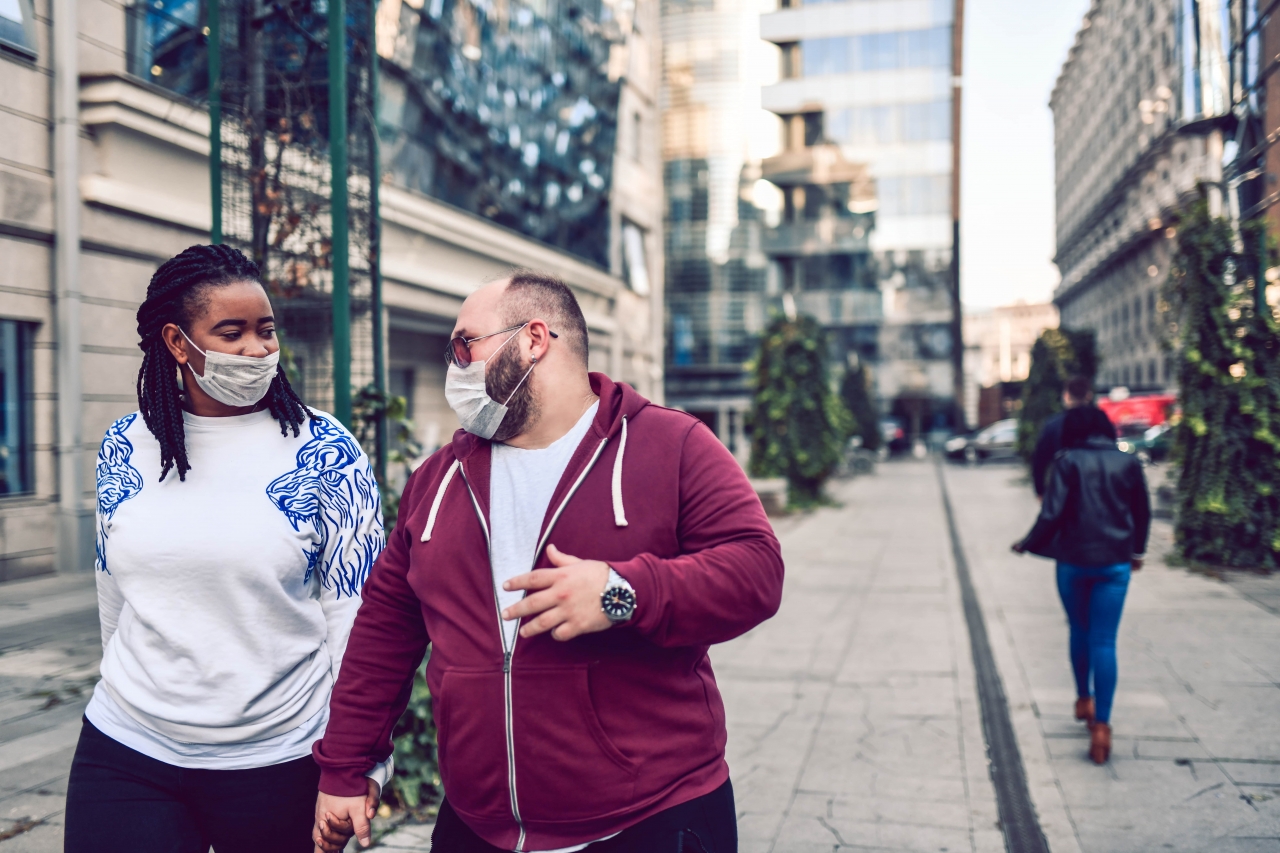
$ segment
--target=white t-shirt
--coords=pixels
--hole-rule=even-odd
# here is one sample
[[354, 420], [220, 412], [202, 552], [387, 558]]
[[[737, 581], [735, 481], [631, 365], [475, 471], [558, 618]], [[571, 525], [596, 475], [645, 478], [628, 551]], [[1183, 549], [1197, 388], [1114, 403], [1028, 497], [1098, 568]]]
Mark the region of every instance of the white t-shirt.
[[[504, 609], [518, 602], [525, 595], [523, 590], [505, 591], [501, 585], [508, 579], [531, 571], [537, 559], [538, 539], [554, 492], [571, 458], [587, 433], [599, 407], [598, 400], [581, 417], [571, 430], [546, 448], [529, 450], [496, 443], [492, 446], [490, 492], [491, 563], [500, 608]], [[505, 651], [510, 651], [514, 646], [519, 619], [503, 622]], [[550, 851], [533, 851], [529, 853], [573, 853], [589, 846], [584, 844]]]
[[239, 769], [280, 763], [306, 755], [327, 724], [327, 707], [368, 573], [384, 542], [378, 492], [368, 460], [353, 436], [327, 414], [302, 424], [299, 435], [283, 434], [268, 410], [236, 417], [206, 418], [184, 413], [185, 443], [191, 469], [183, 482], [174, 469], [160, 481], [160, 447], [137, 412], [120, 419], [107, 431], [97, 462], [97, 580], [103, 647], [102, 676], [85, 716], [106, 735], [146, 755], [176, 766]]
[[[500, 607], [504, 609], [520, 601], [525, 591], [504, 591], [501, 585], [510, 578], [532, 571], [538, 556], [535, 551], [552, 496], [572, 456], [589, 429], [599, 405], [596, 401], [570, 431], [547, 447], [539, 449], [521, 449], [498, 443], [492, 445], [490, 493], [491, 563]], [[519, 620], [504, 621], [504, 649], [510, 651], [514, 645]]]

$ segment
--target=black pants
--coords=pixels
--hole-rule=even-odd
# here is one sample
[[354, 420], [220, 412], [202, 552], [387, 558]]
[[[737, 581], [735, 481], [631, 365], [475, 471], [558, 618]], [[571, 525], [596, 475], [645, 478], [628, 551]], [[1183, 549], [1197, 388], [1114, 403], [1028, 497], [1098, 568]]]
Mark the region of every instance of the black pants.
[[[727, 780], [721, 787], [706, 795], [657, 813], [610, 839], [589, 845], [584, 853], [737, 853], [736, 813], [731, 783]], [[487, 843], [468, 828], [445, 799], [441, 805], [432, 837], [432, 853], [510, 853]]]
[[110, 739], [85, 719], [70, 773], [65, 822], [65, 853], [207, 853], [211, 844], [217, 853], [313, 853], [311, 836], [320, 770], [310, 755], [278, 765], [242, 770], [185, 769], [157, 761]]

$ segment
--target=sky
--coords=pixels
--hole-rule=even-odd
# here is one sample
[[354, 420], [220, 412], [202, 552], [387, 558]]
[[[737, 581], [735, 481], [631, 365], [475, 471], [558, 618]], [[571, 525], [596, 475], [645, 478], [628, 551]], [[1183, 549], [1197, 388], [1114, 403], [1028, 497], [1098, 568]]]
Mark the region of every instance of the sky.
[[1060, 277], [1051, 260], [1055, 250], [1054, 211], [1053, 125], [1048, 99], [1090, 0], [968, 0], [965, 5], [965, 35], [962, 116], [961, 185], [961, 290], [967, 309], [1049, 300]]

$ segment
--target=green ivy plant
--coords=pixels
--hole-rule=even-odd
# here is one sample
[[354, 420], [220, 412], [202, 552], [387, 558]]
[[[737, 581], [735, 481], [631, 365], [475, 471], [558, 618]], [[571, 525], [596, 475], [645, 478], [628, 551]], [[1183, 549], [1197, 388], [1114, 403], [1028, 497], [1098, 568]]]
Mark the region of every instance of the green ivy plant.
[[871, 377], [860, 360], [856, 365], [847, 369], [841, 381], [840, 398], [852, 418], [851, 433], [862, 438], [862, 447], [867, 450], [877, 450], [881, 443], [881, 434], [877, 409], [871, 393]]
[[748, 422], [751, 432], [750, 472], [757, 477], [786, 477], [789, 485], [789, 504], [800, 507], [812, 506], [823, 501], [823, 487], [840, 461], [845, 443], [852, 432], [853, 418], [830, 386], [824, 337], [820, 325], [811, 317], [801, 316], [796, 319], [775, 318], [765, 330], [754, 366], [754, 392]]
[[1084, 376], [1092, 382], [1096, 377], [1099, 367], [1095, 333], [1091, 330], [1075, 330], [1059, 328], [1045, 330], [1033, 345], [1028, 377], [1023, 385], [1017, 437], [1017, 450], [1024, 460], [1030, 460], [1044, 424], [1054, 415], [1063, 410], [1062, 397], [1065, 384], [1072, 376]]
[[1266, 287], [1260, 273], [1272, 265], [1275, 256], [1262, 221], [1246, 222], [1237, 237], [1227, 219], [1212, 217], [1203, 198], [1186, 208], [1177, 224], [1178, 246], [1165, 291], [1173, 320], [1181, 418], [1174, 430], [1174, 459], [1180, 463], [1176, 503], [1175, 539], [1181, 557], [1189, 562], [1216, 566], [1280, 569], [1280, 326], [1264, 300], [1259, 311], [1256, 288]]
[[[376, 424], [383, 419], [388, 429], [388, 465], [406, 465], [421, 454], [422, 448], [417, 439], [415, 426], [408, 416], [406, 398], [377, 390], [373, 383], [352, 391], [352, 416], [355, 436], [371, 458], [375, 456]], [[398, 511], [400, 498], [399, 492], [388, 488], [386, 483], [379, 483], [380, 488], [385, 530], [389, 534], [394, 526]]]

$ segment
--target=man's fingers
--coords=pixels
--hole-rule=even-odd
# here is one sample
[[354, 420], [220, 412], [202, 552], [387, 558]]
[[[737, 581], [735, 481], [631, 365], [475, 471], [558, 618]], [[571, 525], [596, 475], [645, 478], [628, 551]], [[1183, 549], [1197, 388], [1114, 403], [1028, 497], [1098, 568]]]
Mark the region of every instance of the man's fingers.
[[553, 584], [560, 575], [556, 572], [544, 569], [519, 575], [504, 582], [503, 589], [508, 591], [545, 589]]
[[554, 544], [548, 544], [546, 551], [547, 555], [555, 567], [561, 567], [583, 561], [575, 556], [565, 554], [558, 549]]
[[553, 607], [535, 618], [525, 622], [519, 632], [521, 637], [527, 638], [553, 630], [566, 621], [567, 615], [564, 609], [560, 607]]
[[356, 837], [359, 839], [360, 846], [365, 847], [369, 847], [371, 843], [371, 828], [369, 820], [364, 816], [363, 811], [352, 815]]
[[560, 603], [562, 596], [556, 594], [555, 590], [545, 590], [527, 596], [518, 602], [503, 610], [502, 615], [504, 620], [510, 620], [532, 616], [548, 610]]

